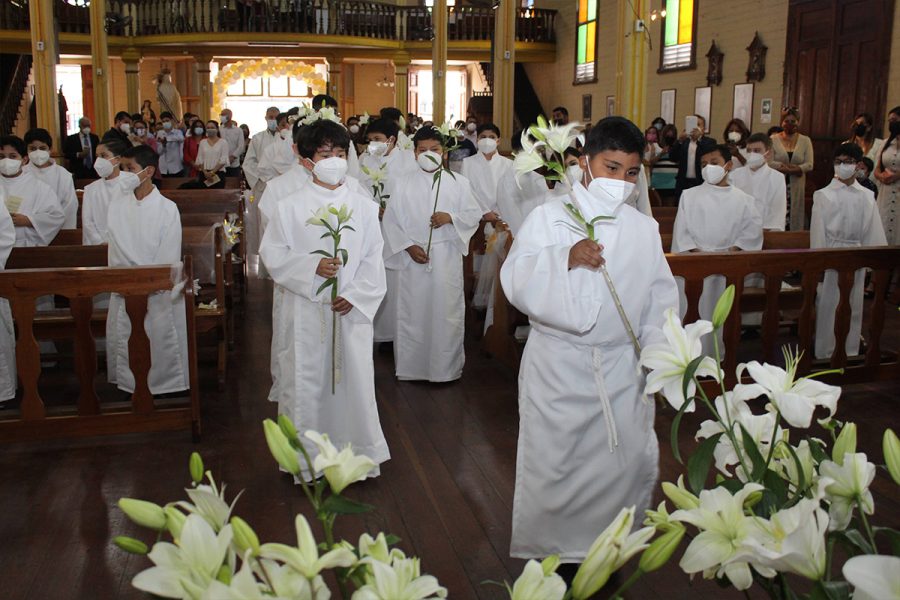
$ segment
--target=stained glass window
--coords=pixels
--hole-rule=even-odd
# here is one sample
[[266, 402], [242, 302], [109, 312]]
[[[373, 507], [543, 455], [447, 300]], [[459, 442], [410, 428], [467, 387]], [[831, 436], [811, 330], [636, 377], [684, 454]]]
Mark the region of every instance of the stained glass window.
[[577, 30], [575, 84], [596, 81], [597, 13], [597, 0], [577, 0]]
[[695, 49], [694, 30], [697, 0], [664, 0], [666, 14], [663, 20], [662, 35], [663, 39], [662, 50], [662, 56], [660, 70], [677, 69], [695, 66]]

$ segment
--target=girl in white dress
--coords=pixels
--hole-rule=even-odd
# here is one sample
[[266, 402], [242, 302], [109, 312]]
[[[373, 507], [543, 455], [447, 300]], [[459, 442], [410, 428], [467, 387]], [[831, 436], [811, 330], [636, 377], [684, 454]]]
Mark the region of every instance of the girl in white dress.
[[888, 245], [900, 245], [900, 188], [900, 105], [890, 111], [888, 119], [889, 123], [890, 137], [885, 144], [876, 164], [875, 177], [882, 185], [877, 200], [878, 207], [887, 239]]

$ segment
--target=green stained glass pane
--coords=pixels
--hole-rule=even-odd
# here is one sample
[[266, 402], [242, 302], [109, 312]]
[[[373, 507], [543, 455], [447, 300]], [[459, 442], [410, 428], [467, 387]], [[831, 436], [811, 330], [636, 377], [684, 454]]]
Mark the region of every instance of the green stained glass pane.
[[587, 20], [595, 20], [597, 17], [597, 3], [596, 5], [597, 0], [588, 0], [587, 15]]
[[582, 25], [578, 27], [577, 44], [577, 63], [580, 64], [587, 62], [586, 58], [587, 34], [587, 25]]
[[669, 46], [678, 44], [679, 21], [679, 10], [680, 0], [667, 0], [666, 4], [665, 33], [665, 45]]

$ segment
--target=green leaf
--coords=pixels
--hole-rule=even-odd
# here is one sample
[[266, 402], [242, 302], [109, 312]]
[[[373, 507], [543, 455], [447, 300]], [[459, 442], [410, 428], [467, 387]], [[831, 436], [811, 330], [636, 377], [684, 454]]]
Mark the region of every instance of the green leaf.
[[385, 538], [388, 545], [389, 546], [393, 546], [401, 542], [402, 540], [401, 538], [393, 534], [387, 534]]
[[805, 478], [805, 474], [803, 470], [802, 464], [794, 448], [790, 444], [786, 442], [782, 444], [788, 449], [788, 451], [791, 456], [798, 473], [799, 482], [798, 483], [798, 488], [795, 494], [799, 497], [806, 490], [807, 484]]
[[311, 254], [316, 254], [321, 255], [327, 258], [334, 258], [331, 254], [324, 250], [319, 250], [311, 252]]
[[851, 555], [864, 554], [874, 554], [877, 552], [872, 547], [868, 540], [857, 530], [852, 529], [848, 529], [844, 531], [837, 531], [830, 533], [838, 539]]
[[723, 479], [718, 485], [718, 487], [722, 487], [729, 491], [733, 495], [737, 493], [743, 489], [744, 485], [740, 480], [736, 479]]
[[769, 517], [787, 504], [787, 488], [785, 482], [778, 474], [769, 469], [765, 474], [763, 481], [766, 488], [763, 493], [763, 497], [760, 505], [763, 516]]
[[684, 464], [680, 452], [678, 444], [679, 438], [679, 429], [682, 418], [688, 407], [694, 403], [694, 398], [687, 399], [678, 410], [673, 421], [670, 432], [670, 440], [674, 457], [680, 464]]
[[851, 596], [851, 587], [849, 583], [841, 581], [817, 581], [809, 597], [812, 600], [849, 600]]
[[336, 278], [331, 278], [327, 279], [318, 289], [316, 293], [316, 295], [320, 294], [321, 292], [330, 286], [335, 285], [337, 284]]
[[351, 231], [356, 231], [352, 226], [346, 225], [348, 226], [344, 226], [343, 229]]
[[694, 494], [699, 494], [704, 489], [709, 471], [712, 465], [714, 457], [713, 454], [716, 446], [723, 433], [719, 433], [703, 441], [689, 459], [687, 464], [688, 480], [690, 487]]
[[809, 445], [812, 457], [817, 464], [818, 464], [828, 459], [825, 447], [821, 442], [807, 435], [805, 439], [806, 439]]
[[342, 259], [342, 264], [346, 265], [348, 261], [348, 252], [346, 249], [341, 248], [339, 251], [341, 255]]
[[766, 461], [760, 452], [755, 442], [750, 434], [742, 424], [740, 425], [743, 447], [743, 453], [751, 459], [752, 463], [752, 471], [750, 476], [752, 481], [758, 482], [762, 480], [767, 468]]
[[368, 504], [360, 503], [340, 495], [331, 495], [326, 499], [322, 505], [323, 510], [333, 514], [359, 514], [369, 512], [374, 510], [374, 506]]
[[703, 360], [704, 356], [698, 356], [689, 363], [686, 368], [682, 380], [682, 387], [683, 397], [687, 399], [689, 395], [688, 390], [690, 383], [693, 381], [696, 371]]

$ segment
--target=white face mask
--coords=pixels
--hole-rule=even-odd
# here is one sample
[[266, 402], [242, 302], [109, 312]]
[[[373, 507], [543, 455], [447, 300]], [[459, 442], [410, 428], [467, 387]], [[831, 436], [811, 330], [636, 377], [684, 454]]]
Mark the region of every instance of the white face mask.
[[4, 158], [0, 160], [0, 175], [11, 177], [18, 175], [21, 169], [22, 162], [20, 159]]
[[115, 169], [115, 165], [111, 161], [107, 159], [102, 157], [98, 157], [94, 163], [94, 169], [100, 177], [105, 179], [111, 175]]
[[136, 135], [141, 136], [141, 137], [145, 135], [146, 131], [146, 129], [142, 128], [137, 128], [135, 131]]
[[857, 169], [855, 175], [857, 180], [861, 182], [867, 179], [868, 175], [866, 174], [865, 170], [861, 169]]
[[753, 170], [757, 170], [766, 163], [766, 159], [764, 154], [754, 152], [749, 154], [746, 158], [748, 166]]
[[436, 152], [432, 151], [425, 151], [418, 155], [416, 159], [417, 163], [422, 170], [431, 173], [437, 170], [442, 165], [442, 156]]
[[739, 142], [740, 142], [742, 135], [738, 132], [732, 131], [727, 134], [728, 140], [735, 144]]
[[220, 122], [223, 124], [225, 124], [229, 122], [229, 117], [226, 115], [220, 115]]
[[375, 157], [379, 157], [383, 156], [387, 153], [388, 145], [390, 145], [386, 142], [378, 141], [372, 141], [368, 143], [367, 152], [371, 155]]
[[358, 125], [355, 124], [348, 127], [349, 131], [352, 134], [356, 134], [359, 132], [359, 128], [360, 129]]
[[726, 169], [722, 166], [710, 164], [702, 168], [702, 177], [704, 181], [712, 185], [717, 185], [722, 181], [726, 174]]
[[477, 127], [476, 123], [469, 122], [466, 126], [466, 130], [471, 133], [476, 131]]
[[478, 140], [477, 143], [477, 147], [480, 152], [487, 155], [492, 153], [496, 151], [498, 143], [496, 139], [486, 137]]
[[348, 170], [348, 163], [346, 159], [338, 157], [330, 157], [316, 162], [313, 169], [313, 174], [319, 181], [328, 185], [340, 185], [344, 180]]
[[167, 130], [172, 130], [173, 126], [172, 122], [168, 121], [164, 121], [163, 124], [163, 129], [169, 131]]
[[578, 164], [574, 164], [567, 167], [566, 171], [567, 177], [569, 181], [573, 186], [582, 181], [584, 173], [582, 168]]
[[91, 128], [89, 127], [85, 127], [81, 129], [81, 133], [84, 135], [89, 135], [91, 131]]
[[635, 184], [624, 180], [612, 179], [600, 177], [596, 178], [592, 178], [588, 187], [588, 192], [598, 200], [605, 204], [612, 202], [617, 206], [625, 201], [631, 194], [635, 187]]
[[277, 130], [277, 120], [271, 119], [266, 121], [267, 123], [267, 128], [268, 130], [273, 132]]
[[131, 131], [131, 125], [128, 123], [121, 123], [119, 127], [120, 131], [125, 134], [129, 134]]
[[126, 171], [122, 171], [116, 179], [121, 188], [126, 194], [133, 192], [136, 188], [140, 186], [142, 182], [138, 174]]
[[856, 164], [848, 164], [840, 163], [842, 164], [835, 165], [834, 168], [835, 175], [841, 180], [845, 180], [855, 176], [856, 168]]
[[204, 128], [200, 127], [195, 127], [194, 130], [195, 135], [203, 135], [204, 131]]
[[48, 163], [50, 159], [50, 153], [45, 150], [35, 150], [28, 153], [30, 161], [36, 165], [37, 167], [41, 167]]

